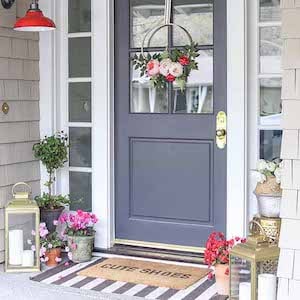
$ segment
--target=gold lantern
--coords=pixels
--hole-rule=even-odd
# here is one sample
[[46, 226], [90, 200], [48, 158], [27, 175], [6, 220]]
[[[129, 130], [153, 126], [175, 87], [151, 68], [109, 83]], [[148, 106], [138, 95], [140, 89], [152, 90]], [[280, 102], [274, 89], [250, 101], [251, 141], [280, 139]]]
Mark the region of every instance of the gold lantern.
[[[246, 243], [242, 243], [235, 246], [230, 253], [230, 299], [246, 299], [257, 300], [258, 292], [258, 277], [261, 273], [268, 276], [271, 274], [276, 276], [280, 250], [277, 245], [270, 242], [261, 224], [255, 221], [250, 221], [250, 234]], [[255, 231], [254, 228], [259, 228], [259, 231]], [[243, 296], [240, 296], [242, 292]]]
[[[12, 190], [13, 198], [5, 208], [5, 272], [31, 272], [40, 271], [40, 260], [39, 253], [40, 245], [39, 234], [40, 212], [38, 206], [34, 200], [29, 199], [29, 195], [31, 194], [31, 187], [25, 183], [18, 183], [13, 186]], [[20, 192], [15, 192], [16, 186], [24, 186], [30, 191]]]

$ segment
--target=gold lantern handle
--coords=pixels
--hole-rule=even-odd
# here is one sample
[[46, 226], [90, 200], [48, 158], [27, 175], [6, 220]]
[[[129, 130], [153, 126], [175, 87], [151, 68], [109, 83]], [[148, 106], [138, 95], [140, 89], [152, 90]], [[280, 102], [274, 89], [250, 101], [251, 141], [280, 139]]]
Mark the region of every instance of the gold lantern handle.
[[15, 189], [17, 186], [23, 186], [27, 187], [29, 191], [28, 190], [28, 194], [31, 194], [32, 193], [32, 189], [31, 188], [27, 183], [23, 182], [18, 182], [20, 183], [16, 183], [12, 188], [12, 195], [15, 197], [16, 196]]
[[260, 232], [260, 236], [262, 236], [264, 241], [268, 240], [268, 237], [264, 229], [260, 223], [254, 220], [251, 220], [249, 223], [249, 230], [252, 235], [256, 234], [255, 233], [254, 229], [253, 228], [254, 224], [255, 225], [259, 228]]

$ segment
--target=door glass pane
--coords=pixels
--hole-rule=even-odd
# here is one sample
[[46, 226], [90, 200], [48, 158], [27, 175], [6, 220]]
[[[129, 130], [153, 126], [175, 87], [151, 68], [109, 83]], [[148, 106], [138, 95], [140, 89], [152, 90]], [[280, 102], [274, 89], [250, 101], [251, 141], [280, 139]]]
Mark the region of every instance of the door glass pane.
[[69, 76], [70, 78], [79, 77], [91, 77], [91, 38], [87, 37], [82, 37], [80, 38], [70, 38], [69, 41]]
[[281, 78], [265, 78], [260, 80], [260, 109], [261, 123], [265, 125], [269, 125], [280, 124], [280, 115], [282, 110], [281, 97]]
[[260, 133], [260, 158], [263, 159], [268, 160], [272, 160], [278, 158], [280, 158], [281, 142], [282, 136], [282, 131], [280, 130], [261, 130]]
[[281, 63], [282, 43], [281, 36], [280, 38], [281, 32], [281, 27], [264, 27], [260, 28], [260, 73], [281, 73]]
[[71, 201], [72, 201], [70, 207], [71, 210], [76, 210], [81, 209], [85, 211], [91, 211], [92, 209], [92, 174], [90, 173], [76, 172], [70, 172], [69, 175], [70, 197]]
[[[201, 45], [213, 45], [213, 0], [201, 0], [197, 1], [189, 0], [174, 0], [174, 23], [178, 24], [184, 27], [190, 34], [195, 42], [199, 43]], [[174, 26], [174, 45], [186, 45], [189, 41], [186, 34], [183, 30], [178, 29]]]
[[131, 113], [168, 113], [168, 96], [166, 88], [153, 88], [149, 78], [146, 74], [142, 78], [140, 75], [140, 70], [136, 70], [132, 65], [131, 70]]
[[91, 83], [89, 82], [85, 82], [81, 83], [70, 83], [69, 86], [69, 121], [72, 122], [91, 122]]
[[69, 33], [82, 32], [90, 32], [91, 30], [91, 1], [89, 0], [69, 0], [69, 13], [68, 15], [69, 19], [68, 18], [69, 24]]
[[[150, 30], [160, 25], [164, 24], [164, 8], [165, 0], [131, 0], [131, 9], [130, 13], [131, 25], [131, 48], [140, 48], [145, 35]], [[163, 28], [163, 29], [156, 33], [150, 41], [149, 40], [150, 34], [145, 41], [145, 48], [149, 42], [151, 46], [167, 46], [167, 28]]]
[[75, 167], [91, 167], [91, 128], [83, 128], [71, 127], [70, 129], [69, 127], [70, 149], [70, 166]]
[[269, 21], [280, 21], [281, 17], [280, 10], [280, 0], [260, 0], [260, 8], [259, 13], [260, 17], [260, 21], [264, 22]]
[[187, 84], [186, 88], [182, 93], [178, 86], [174, 82], [173, 88], [172, 99], [173, 97], [172, 109], [173, 113], [213, 113], [213, 50], [206, 50], [204, 51], [199, 51], [200, 56], [197, 58], [198, 66], [199, 70], [195, 70], [190, 73]]

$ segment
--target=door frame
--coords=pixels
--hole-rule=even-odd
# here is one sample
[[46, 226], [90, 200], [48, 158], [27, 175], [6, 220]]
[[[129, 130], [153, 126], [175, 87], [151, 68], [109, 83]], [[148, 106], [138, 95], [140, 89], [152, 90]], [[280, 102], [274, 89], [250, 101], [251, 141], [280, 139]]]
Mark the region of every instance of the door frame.
[[[92, 70], [93, 82], [92, 86], [93, 122], [92, 136], [93, 134], [92, 152], [98, 154], [93, 156], [93, 176], [92, 183], [93, 211], [98, 215], [100, 220], [96, 227], [96, 248], [109, 248], [115, 243], [114, 220], [114, 90], [114, 64], [113, 60], [114, 30], [114, 6], [111, 0], [92, 0]], [[227, 113], [228, 117], [227, 168], [227, 237], [244, 236], [246, 232], [247, 216], [247, 126], [246, 45], [246, 0], [227, 0]], [[54, 32], [40, 34], [40, 127], [41, 135], [50, 134], [57, 130], [67, 129], [67, 95], [68, 54], [66, 50], [68, 45], [67, 24], [67, 1], [54, 0], [56, 1], [42, 1], [41, 7], [47, 15], [54, 19], [58, 29]], [[68, 194], [68, 168], [66, 167], [58, 175], [57, 183], [55, 188], [58, 193]], [[44, 188], [43, 183], [46, 172], [41, 167], [41, 188]]]

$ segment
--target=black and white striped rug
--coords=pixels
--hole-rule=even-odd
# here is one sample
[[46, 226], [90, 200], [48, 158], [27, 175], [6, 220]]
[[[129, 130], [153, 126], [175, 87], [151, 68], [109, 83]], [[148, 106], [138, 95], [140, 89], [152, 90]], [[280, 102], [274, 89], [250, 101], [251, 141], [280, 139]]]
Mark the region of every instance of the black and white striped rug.
[[91, 290], [104, 293], [110, 293], [114, 294], [139, 297], [148, 299], [171, 300], [192, 300], [196, 299], [203, 300], [208, 300], [212, 299], [217, 300], [227, 299], [225, 297], [216, 295], [215, 282], [207, 279], [206, 277], [200, 280], [191, 286], [183, 290], [178, 290], [151, 286], [147, 286], [142, 284], [136, 284], [102, 279], [82, 276], [77, 275], [78, 272], [82, 270], [98, 263], [106, 259], [107, 258], [93, 258], [91, 262], [77, 264], [70, 262], [68, 266], [62, 264], [52, 269], [50, 269], [30, 279], [32, 280], [46, 284], [50, 284], [76, 288], [84, 290]]

